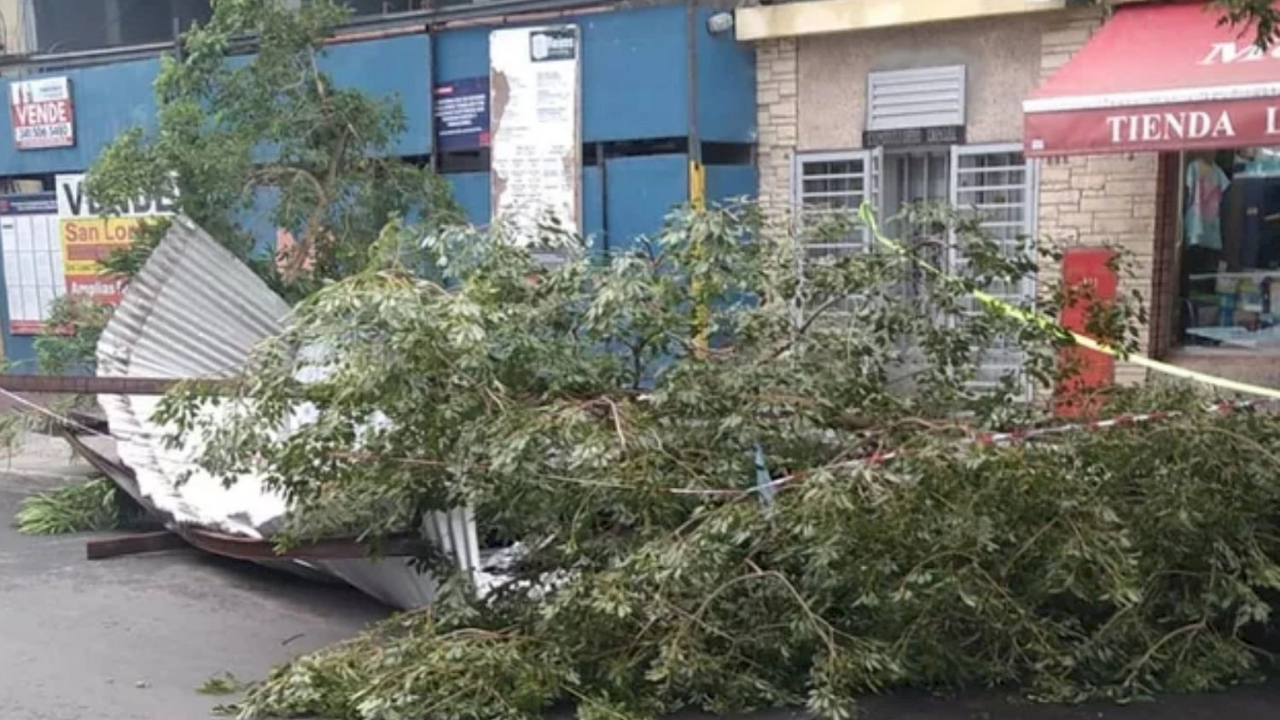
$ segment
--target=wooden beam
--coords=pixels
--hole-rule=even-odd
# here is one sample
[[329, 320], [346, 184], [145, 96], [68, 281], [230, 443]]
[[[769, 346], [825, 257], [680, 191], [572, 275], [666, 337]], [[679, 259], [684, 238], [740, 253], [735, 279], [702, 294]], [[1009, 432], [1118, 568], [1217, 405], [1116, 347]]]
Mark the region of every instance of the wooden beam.
[[[352, 538], [334, 538], [303, 542], [289, 551], [278, 553], [272, 540], [229, 535], [215, 531], [188, 526], [180, 530], [188, 543], [208, 552], [240, 560], [331, 559], [365, 559], [373, 555], [369, 547]], [[384, 539], [379, 555], [386, 557], [399, 557], [414, 556], [425, 552], [424, 540], [415, 535], [400, 535]]]
[[[173, 378], [133, 378], [38, 375], [0, 375], [0, 390], [38, 394], [90, 394], [139, 395], [162, 395], [175, 386], [188, 380]], [[213, 388], [229, 386], [235, 380], [229, 379], [198, 380]]]
[[122, 556], [186, 548], [187, 542], [181, 537], [167, 530], [163, 531], [128, 535], [88, 541], [86, 545], [86, 555], [88, 560], [97, 560]]
[[[226, 535], [218, 532], [188, 527], [181, 530], [181, 535], [167, 530], [118, 536], [92, 540], [86, 542], [86, 555], [89, 560], [94, 560], [178, 549], [192, 546], [211, 553], [239, 560], [340, 559], [364, 559], [372, 556], [369, 548], [350, 538], [330, 539], [306, 542], [287, 552], [277, 553], [272, 541]], [[385, 557], [400, 557], [417, 555], [426, 551], [421, 539], [413, 536], [398, 536], [387, 539], [381, 553]]]

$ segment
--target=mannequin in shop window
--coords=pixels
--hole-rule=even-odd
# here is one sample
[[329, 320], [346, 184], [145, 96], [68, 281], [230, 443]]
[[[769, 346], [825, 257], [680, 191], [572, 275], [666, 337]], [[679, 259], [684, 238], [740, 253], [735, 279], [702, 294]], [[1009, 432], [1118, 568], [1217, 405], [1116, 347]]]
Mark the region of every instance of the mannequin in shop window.
[[1223, 237], [1221, 215], [1224, 197], [1231, 181], [1227, 175], [1215, 161], [1215, 153], [1211, 152], [1190, 153], [1184, 175], [1185, 189], [1183, 234], [1183, 267], [1184, 297], [1200, 298], [1187, 307], [1192, 314], [1189, 320], [1191, 328], [1209, 325], [1231, 324], [1233, 314], [1228, 307], [1234, 303], [1218, 294], [1217, 281], [1210, 279], [1191, 280], [1195, 276], [1213, 276], [1222, 271], [1223, 249]]
[[1230, 185], [1230, 180], [1224, 171], [1214, 161], [1212, 153], [1197, 153], [1190, 159], [1186, 172], [1186, 187], [1185, 240], [1189, 253], [1196, 249], [1209, 252], [1199, 252], [1195, 254], [1212, 255], [1212, 261], [1208, 271], [1216, 270], [1216, 261], [1222, 250], [1222, 235], [1220, 215], [1223, 196]]

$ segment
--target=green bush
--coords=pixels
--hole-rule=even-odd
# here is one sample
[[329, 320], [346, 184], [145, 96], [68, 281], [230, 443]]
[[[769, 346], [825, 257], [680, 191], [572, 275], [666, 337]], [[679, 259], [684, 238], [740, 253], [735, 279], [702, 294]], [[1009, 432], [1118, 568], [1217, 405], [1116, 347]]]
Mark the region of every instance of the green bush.
[[80, 484], [71, 485], [24, 499], [15, 521], [19, 532], [30, 535], [50, 535], [113, 530], [125, 527], [142, 513], [133, 500], [123, 493], [108, 479], [99, 477]]
[[[422, 561], [449, 578], [450, 593], [429, 612], [409, 613], [354, 641], [298, 659], [249, 692], [245, 716], [309, 714], [355, 718], [524, 720], [566, 700], [590, 720], [648, 717], [691, 706], [715, 711], [797, 704], [836, 720], [852, 714], [857, 694], [892, 686], [1010, 685], [1041, 699], [1118, 698], [1219, 686], [1257, 673], [1259, 655], [1245, 640], [1268, 622], [1267, 594], [1277, 588], [1277, 422], [1265, 412], [1205, 413], [1205, 397], [1158, 388], [1106, 398], [1113, 406], [1176, 411], [1171, 420], [997, 448], [967, 441], [985, 432], [1057, 422], [1026, 391], [1058, 380], [1057, 351], [1071, 339], [1061, 330], [971, 302], [974, 289], [1010, 287], [1035, 267], [1022, 252], [992, 242], [973, 219], [940, 208], [913, 208], [902, 221], [910, 240], [822, 258], [804, 245], [862, 231], [842, 223], [799, 229], [767, 223], [748, 205], [676, 214], [653, 242], [601, 266], [569, 242], [551, 268], [497, 230], [432, 233], [425, 242], [433, 273], [421, 276], [380, 251], [381, 263], [300, 303], [284, 336], [261, 350], [232, 417], [209, 427], [196, 410], [210, 400], [195, 392], [168, 398], [161, 416], [187, 431], [208, 430], [205, 466], [228, 479], [253, 466], [295, 504], [281, 542], [330, 533], [345, 523], [371, 540], [415, 526], [424, 512], [468, 504], [487, 535], [527, 549], [505, 585], [481, 599], [434, 557]], [[1133, 340], [1137, 316], [1121, 303], [1094, 308], [1090, 332], [1123, 349]], [[982, 361], [997, 349], [1020, 360], [1019, 372], [993, 384], [975, 385]], [[314, 405], [318, 420], [283, 437], [274, 433], [302, 397]], [[943, 248], [969, 260], [962, 275], [931, 271]], [[1039, 308], [1053, 315], [1064, 293], [1044, 285]], [[323, 370], [322, 381], [299, 386], [299, 367]]]
[[642, 717], [691, 705], [717, 711], [803, 703], [823, 717], [848, 717], [859, 693], [890, 687], [1011, 686], [1044, 700], [1125, 699], [1165, 692], [1201, 691], [1256, 676], [1262, 654], [1244, 638], [1265, 628], [1272, 610], [1267, 593], [1280, 589], [1277, 460], [1268, 449], [1280, 441], [1280, 424], [1271, 416], [1246, 413], [1234, 416], [1188, 415], [1184, 420], [1075, 436], [1066, 442], [1002, 448], [931, 449], [882, 467], [814, 472], [762, 509], [755, 500], [696, 504], [680, 529], [669, 525], [639, 530], [624, 552], [581, 571], [544, 606], [507, 599], [462, 622], [410, 614], [355, 642], [314, 654], [281, 669], [248, 697], [248, 715], [290, 713], [363, 718], [532, 718], [557, 700], [577, 700], [612, 717]]
[[110, 317], [111, 308], [90, 297], [70, 295], [65, 295], [56, 299], [51, 307], [45, 330], [34, 342], [38, 368], [41, 373], [52, 375], [92, 372], [96, 364], [95, 354], [98, 341]]

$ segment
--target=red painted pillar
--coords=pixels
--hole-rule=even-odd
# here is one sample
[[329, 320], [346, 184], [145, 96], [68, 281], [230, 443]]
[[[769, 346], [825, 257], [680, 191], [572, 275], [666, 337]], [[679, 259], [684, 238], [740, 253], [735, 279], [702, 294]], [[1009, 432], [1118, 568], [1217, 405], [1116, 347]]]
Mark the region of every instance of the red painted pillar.
[[[1077, 333], [1085, 334], [1089, 310], [1093, 303], [1108, 303], [1116, 299], [1118, 278], [1110, 266], [1115, 252], [1104, 248], [1072, 248], [1065, 251], [1062, 271], [1063, 283], [1072, 301], [1063, 306], [1060, 321], [1065, 327]], [[1055, 392], [1055, 413], [1063, 417], [1087, 417], [1096, 415], [1101, 399], [1097, 391], [1109, 386], [1114, 382], [1115, 362], [1114, 357], [1081, 347], [1075, 346], [1062, 349], [1059, 354], [1059, 367], [1074, 369], [1075, 374], [1060, 382]]]

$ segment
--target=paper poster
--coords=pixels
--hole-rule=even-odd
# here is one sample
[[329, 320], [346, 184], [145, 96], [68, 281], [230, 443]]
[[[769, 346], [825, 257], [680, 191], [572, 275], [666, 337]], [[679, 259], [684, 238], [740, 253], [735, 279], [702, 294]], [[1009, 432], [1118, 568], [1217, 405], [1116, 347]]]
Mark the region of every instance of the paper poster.
[[509, 224], [523, 241], [536, 242], [539, 227], [552, 224], [574, 233], [581, 232], [580, 43], [576, 25], [494, 30], [490, 35], [490, 108], [492, 217]]
[[34, 195], [0, 196], [0, 246], [3, 252], [4, 278], [9, 314], [9, 331], [15, 335], [29, 335], [42, 333], [53, 300], [66, 292], [61, 249], [57, 228], [58, 221], [56, 201], [53, 192]]
[[433, 92], [433, 110], [435, 125], [437, 151], [442, 152], [478, 149], [490, 145], [489, 90], [489, 77], [477, 77], [462, 79], [436, 85]]

